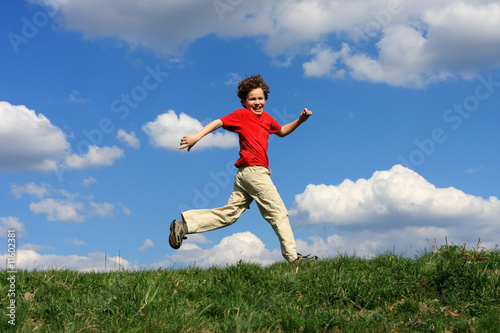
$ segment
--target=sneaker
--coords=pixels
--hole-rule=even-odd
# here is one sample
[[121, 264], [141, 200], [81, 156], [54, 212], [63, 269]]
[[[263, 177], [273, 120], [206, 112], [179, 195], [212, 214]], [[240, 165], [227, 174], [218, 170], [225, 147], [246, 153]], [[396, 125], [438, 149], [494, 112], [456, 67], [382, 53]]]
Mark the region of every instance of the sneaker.
[[297, 253], [298, 257], [293, 261], [290, 263], [297, 264], [304, 262], [313, 262], [317, 261], [318, 257], [316, 256], [311, 256], [311, 254], [305, 255], [307, 256], [302, 256], [301, 254]]
[[170, 228], [169, 243], [172, 248], [175, 249], [179, 249], [182, 244], [182, 240], [187, 239], [185, 236], [187, 232], [187, 226], [182, 222], [178, 221], [175, 219], [171, 222]]

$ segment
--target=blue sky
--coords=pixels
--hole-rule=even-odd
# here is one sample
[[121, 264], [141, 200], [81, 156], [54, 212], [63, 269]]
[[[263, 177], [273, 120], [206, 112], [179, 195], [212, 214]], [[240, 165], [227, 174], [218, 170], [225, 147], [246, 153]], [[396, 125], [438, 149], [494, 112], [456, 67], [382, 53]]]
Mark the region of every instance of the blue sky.
[[223, 264], [244, 260], [268, 264], [281, 259], [277, 238], [254, 204], [237, 223], [227, 228], [189, 237], [178, 252], [168, 247], [168, 224], [185, 209], [224, 206], [231, 192], [238, 150], [236, 136], [221, 129], [200, 141], [190, 153], [176, 150], [182, 136], [197, 132], [202, 126], [241, 107], [235, 92], [238, 80], [260, 72], [272, 89], [265, 110], [282, 124], [294, 121], [306, 106], [314, 115], [288, 138], [271, 137], [269, 153], [272, 178], [288, 209], [299, 252], [328, 257], [347, 252], [369, 257], [390, 250], [411, 255], [430, 245], [426, 239], [475, 245], [479, 237], [487, 249], [500, 242], [500, 131], [500, 22], [499, 1], [371, 1], [275, 1], [156, 1], [11, 0], [2, 2], [0, 54], [0, 258], [7, 256], [7, 230], [16, 230], [17, 266], [23, 269], [61, 267], [82, 270], [104, 270], [117, 265], [131, 269]]

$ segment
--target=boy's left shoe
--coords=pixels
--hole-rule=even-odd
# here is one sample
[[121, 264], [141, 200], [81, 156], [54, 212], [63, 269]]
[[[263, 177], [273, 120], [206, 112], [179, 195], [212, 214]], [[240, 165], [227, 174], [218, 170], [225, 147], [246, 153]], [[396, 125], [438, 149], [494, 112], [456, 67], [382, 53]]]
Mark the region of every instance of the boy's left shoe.
[[314, 262], [318, 260], [318, 257], [316, 256], [311, 256], [311, 254], [304, 256], [298, 253], [297, 255], [298, 255], [297, 259], [296, 259], [290, 263], [297, 264], [299, 264], [303, 262], [309, 262], [313, 261]]
[[185, 237], [185, 236], [187, 232], [187, 228], [185, 224], [185, 223], [179, 221], [175, 219], [171, 222], [170, 228], [169, 243], [172, 248], [175, 249], [179, 249], [182, 244], [182, 241], [188, 237]]

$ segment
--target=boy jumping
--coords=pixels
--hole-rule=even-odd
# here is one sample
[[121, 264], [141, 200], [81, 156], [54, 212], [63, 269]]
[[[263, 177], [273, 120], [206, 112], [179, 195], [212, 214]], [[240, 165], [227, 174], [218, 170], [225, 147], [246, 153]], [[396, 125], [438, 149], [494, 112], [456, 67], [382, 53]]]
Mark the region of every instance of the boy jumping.
[[191, 210], [182, 213], [182, 222], [175, 220], [171, 223], [170, 230], [169, 243], [172, 248], [179, 249], [186, 234], [201, 233], [231, 225], [238, 219], [255, 199], [262, 216], [271, 225], [279, 239], [282, 255], [289, 262], [300, 262], [304, 260], [316, 260], [318, 257], [302, 256], [296, 252], [295, 240], [290, 225], [286, 208], [279, 194], [270, 177], [269, 162], [267, 154], [269, 135], [273, 134], [284, 137], [291, 133], [304, 122], [308, 119], [312, 112], [305, 108], [298, 119], [288, 124], [282, 126], [270, 115], [263, 110], [270, 90], [260, 74], [242, 80], [238, 86], [238, 95], [244, 108], [236, 110], [232, 113], [211, 122], [194, 135], [184, 136], [181, 140], [179, 149], [186, 149], [191, 150], [195, 144], [205, 136], [221, 127], [225, 129], [238, 134], [240, 147], [239, 158], [235, 164], [238, 169], [235, 179], [233, 191], [226, 206], [220, 208]]

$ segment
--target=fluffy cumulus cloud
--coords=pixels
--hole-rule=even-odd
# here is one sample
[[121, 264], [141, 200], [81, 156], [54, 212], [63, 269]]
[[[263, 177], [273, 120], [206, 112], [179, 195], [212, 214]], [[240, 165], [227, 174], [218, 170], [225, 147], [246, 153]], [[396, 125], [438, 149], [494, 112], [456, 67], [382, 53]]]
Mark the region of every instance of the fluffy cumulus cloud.
[[[96, 0], [55, 1], [51, 0], [33, 0], [53, 7], [63, 25], [68, 29], [82, 31], [87, 38], [112, 37], [125, 42], [134, 47], [140, 45], [153, 50], [162, 55], [176, 53], [197, 39], [212, 34], [225, 38], [253, 37], [257, 39], [264, 51], [273, 57], [284, 56], [291, 60], [295, 55], [310, 56], [311, 60], [303, 62], [305, 76], [330, 76], [334, 78], [351, 77], [355, 79], [401, 86], [420, 87], [455, 76], [470, 78], [481, 70], [499, 68], [500, 38], [500, 6], [497, 1], [451, 0], [426, 0], [415, 2], [401, 0], [345, 1], [335, 0], [259, 1], [173, 1], [153, 0], [149, 1], [131, 0], [104, 2]], [[314, 50], [315, 45], [322, 45], [320, 50]]]
[[[183, 136], [195, 134], [203, 128], [202, 122], [183, 113], [177, 116], [175, 111], [171, 110], [158, 116], [155, 120], [144, 125], [142, 128], [150, 138], [150, 142], [153, 146], [163, 148], [169, 150], [177, 150], [180, 145], [180, 141]], [[238, 139], [236, 135], [228, 132], [215, 132], [207, 135], [200, 141], [196, 145], [194, 149], [201, 149], [211, 147], [230, 148], [238, 145]]]
[[[500, 50], [500, 23], [496, 18], [500, 13], [499, 3], [470, 4], [459, 2], [436, 1], [433, 5], [423, 1], [422, 6], [417, 6], [402, 2], [400, 6], [372, 12], [365, 23], [349, 31], [352, 40], [347, 39], [338, 52], [326, 47], [319, 50], [313, 48], [311, 52], [313, 59], [309, 62], [304, 63], [305, 76], [337, 76], [329, 75], [335, 66], [342, 68], [354, 79], [400, 86], [406, 86], [418, 88], [459, 75], [465, 78], [473, 78], [478, 72], [487, 68], [498, 68], [500, 62], [496, 56]], [[363, 50], [371, 43], [375, 43], [378, 52], [373, 55]]]
[[0, 217], [0, 237], [6, 237], [9, 230], [15, 230], [16, 236], [17, 237], [23, 237], [27, 234], [24, 228], [24, 223], [20, 222], [18, 218], [10, 216], [6, 217]]
[[89, 100], [89, 99], [81, 97], [80, 92], [76, 90], [73, 90], [69, 96], [68, 99], [69, 102], [75, 104], [83, 104], [88, 102]]
[[[56, 171], [62, 166], [74, 169], [94, 168], [113, 165], [116, 160], [124, 156], [123, 150], [115, 146], [111, 147], [104, 147], [90, 146], [87, 155], [70, 154], [70, 145], [65, 135], [61, 129], [51, 123], [49, 119], [42, 114], [38, 114], [33, 110], [21, 105], [16, 106], [4, 101], [0, 101], [0, 169], [8, 171]], [[120, 138], [126, 140], [129, 145], [137, 147], [137, 140], [133, 134], [124, 133]]]
[[83, 155], [73, 154], [66, 157], [64, 163], [68, 167], [74, 169], [94, 168], [108, 166], [112, 166], [116, 160], [124, 156], [124, 151], [116, 146], [110, 147], [100, 147], [93, 145], [89, 147], [88, 153]]
[[93, 177], [91, 176], [83, 180], [83, 185], [86, 189], [87, 188], [92, 184], [96, 183], [98, 181]]
[[146, 239], [143, 243], [139, 248], [139, 251], [142, 252], [148, 249], [148, 248], [152, 248], [156, 246], [155, 245], [154, 242], [150, 239]]
[[122, 129], [119, 129], [116, 136], [120, 141], [124, 143], [128, 146], [133, 148], [136, 149], [140, 148], [140, 140], [136, 137], [135, 132], [128, 133]]
[[311, 50], [311, 54], [315, 56], [311, 61], [303, 63], [304, 75], [307, 77], [319, 77], [326, 76], [334, 78], [342, 78], [345, 74], [345, 70], [336, 68], [337, 61], [342, 57], [344, 52], [348, 51], [348, 48], [345, 46], [341, 51], [337, 52], [331, 50], [331, 48], [318, 45]]
[[46, 214], [48, 221], [62, 221], [81, 222], [85, 221], [83, 215], [81, 215], [84, 209], [83, 203], [79, 202], [66, 201], [52, 198], [48, 198], [38, 202], [34, 202], [29, 205], [31, 211], [36, 214]]
[[44, 183], [38, 185], [34, 183], [27, 183], [23, 185], [11, 184], [11, 191], [15, 198], [19, 199], [25, 195], [29, 196], [37, 201], [32, 201], [29, 205], [29, 209], [35, 214], [41, 214], [46, 215], [48, 221], [77, 222], [83, 222], [88, 218], [96, 216], [101, 217], [113, 216], [115, 209], [115, 205], [107, 202], [96, 202], [91, 200], [92, 197], [83, 197], [76, 193], [70, 193], [62, 189], [56, 189]]
[[327, 225], [342, 229], [377, 226], [377, 228], [384, 227], [384, 220], [392, 227], [392, 223], [397, 221], [397, 225], [402, 226], [412, 223], [418, 223], [422, 225], [437, 225], [446, 226], [450, 223], [473, 221], [487, 223], [492, 223], [500, 217], [500, 200], [494, 196], [487, 199], [470, 195], [453, 187], [445, 188], [437, 188], [415, 172], [399, 164], [386, 171], [377, 171], [368, 179], [360, 179], [355, 182], [347, 179], [339, 185], [308, 185], [303, 193], [297, 195], [291, 213], [301, 224], [310, 225]]
[[54, 250], [55, 248], [51, 246], [46, 246], [35, 244], [29, 243], [25, 243], [20, 246], [19, 245], [19, 250], [31, 250], [35, 251], [46, 250]]
[[498, 55], [500, 48], [500, 12], [500, 4], [496, 1], [485, 1], [480, 3], [470, 1], [459, 1], [440, 8], [426, 10], [421, 18], [427, 26], [426, 49], [435, 60], [427, 60], [437, 66], [442, 66], [467, 76], [471, 75], [487, 66], [498, 66], [500, 62]]
[[86, 245], [86, 242], [85, 242], [81, 240], [76, 239], [78, 238], [74, 238], [72, 239], [69, 238], [65, 240], [65, 244], [71, 245], [82, 246]]
[[57, 164], [69, 149], [69, 145], [63, 132], [60, 128], [54, 125], [42, 114], [38, 114], [33, 110], [21, 105], [16, 106], [4, 101], [0, 101], [0, 169], [11, 171], [31, 170], [46, 171], [56, 170]]
[[[491, 246], [495, 240], [492, 236], [500, 233], [498, 222], [500, 218], [500, 201], [497, 197], [483, 198], [467, 194], [455, 188], [437, 188], [415, 172], [400, 165], [396, 165], [389, 170], [375, 172], [370, 179], [359, 179], [354, 182], [348, 179], [337, 185], [308, 185], [303, 193], [296, 195], [290, 214], [296, 225], [317, 228], [328, 228], [345, 235], [341, 240], [345, 242], [349, 239], [363, 239], [357, 247], [373, 246], [379, 249], [390, 246], [403, 238], [406, 242], [410, 239], [419, 244], [427, 238], [437, 237], [442, 239], [446, 236], [470, 242], [479, 237]], [[376, 239], [376, 243], [365, 242]]]
[[200, 267], [223, 266], [227, 264], [234, 264], [241, 260], [245, 262], [251, 262], [266, 265], [271, 264], [278, 260], [283, 260], [279, 250], [270, 251], [259, 238], [250, 232], [241, 232], [225, 237], [217, 244], [210, 248], [204, 249], [197, 244], [207, 243], [202, 239], [193, 239], [190, 235], [187, 240], [183, 242], [183, 246], [176, 252], [172, 255], [167, 255], [166, 259], [158, 263], [154, 264], [154, 266], [166, 267], [178, 264], [196, 265]]
[[378, 60], [364, 53], [358, 53], [350, 52], [342, 60], [347, 67], [350, 74], [353, 78], [366, 81], [387, 83], [391, 85], [395, 85], [421, 87], [440, 80], [446, 80], [451, 74], [448, 70], [443, 67], [439, 67], [433, 68], [431, 59], [432, 55], [425, 50], [426, 41], [419, 31], [411, 27], [403, 25], [387, 27], [384, 31], [384, 36], [377, 44], [379, 51]]
[[39, 199], [50, 195], [52, 191], [52, 187], [48, 184], [42, 183], [38, 185], [32, 182], [23, 185], [11, 184], [11, 191], [13, 195], [17, 198], [21, 198], [24, 194], [28, 194]]
[[98, 216], [103, 217], [112, 216], [115, 208], [114, 204], [105, 202], [101, 203], [81, 201], [75, 201], [71, 199], [47, 198], [37, 202], [33, 202], [28, 206], [32, 212], [36, 214], [43, 214], [47, 216], [47, 220], [51, 221], [74, 222], [84, 222], [87, 217]]
[[113, 215], [114, 210], [114, 204], [108, 203], [107, 202], [99, 203], [91, 201], [90, 203], [89, 201], [89, 214], [92, 215], [104, 217]]

